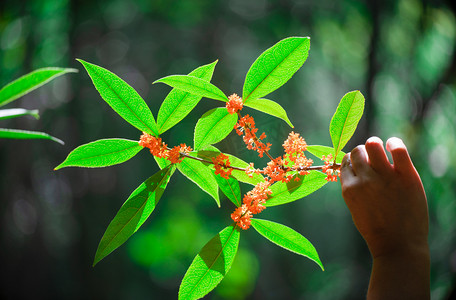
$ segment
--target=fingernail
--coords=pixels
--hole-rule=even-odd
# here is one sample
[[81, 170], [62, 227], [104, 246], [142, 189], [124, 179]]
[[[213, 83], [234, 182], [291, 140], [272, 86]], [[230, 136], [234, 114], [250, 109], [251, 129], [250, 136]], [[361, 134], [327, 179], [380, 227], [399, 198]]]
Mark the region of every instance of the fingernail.
[[347, 167], [351, 165], [350, 157], [350, 153], [349, 153], [345, 155], [342, 161], [341, 166], [342, 167]]

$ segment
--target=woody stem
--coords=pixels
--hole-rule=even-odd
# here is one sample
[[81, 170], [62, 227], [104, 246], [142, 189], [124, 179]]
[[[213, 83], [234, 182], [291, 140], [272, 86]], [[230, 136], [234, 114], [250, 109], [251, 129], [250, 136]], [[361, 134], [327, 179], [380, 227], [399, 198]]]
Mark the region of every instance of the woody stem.
[[[214, 164], [213, 162], [208, 160], [190, 155], [186, 153], [180, 152], [180, 155], [184, 157], [192, 159], [205, 163], [210, 164]], [[299, 168], [294, 171], [317, 170], [321, 170], [326, 166], [322, 165], [321, 165], [319, 166], [312, 166]], [[228, 168], [241, 171], [245, 171], [247, 169], [233, 166], [225, 166], [225, 168]], [[332, 166], [333, 169], [340, 169], [340, 166], [342, 165], [334, 163]]]

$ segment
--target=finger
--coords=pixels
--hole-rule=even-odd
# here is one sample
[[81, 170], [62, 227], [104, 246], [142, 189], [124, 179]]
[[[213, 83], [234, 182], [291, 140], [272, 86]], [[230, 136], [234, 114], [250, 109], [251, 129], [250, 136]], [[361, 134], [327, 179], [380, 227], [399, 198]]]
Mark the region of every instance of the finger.
[[352, 167], [354, 172], [357, 176], [362, 175], [368, 172], [370, 168], [368, 156], [364, 145], [359, 145], [351, 151], [351, 155], [350, 156]]
[[366, 141], [365, 147], [369, 158], [369, 163], [372, 168], [378, 173], [386, 173], [393, 168], [388, 160], [387, 156], [383, 147], [383, 141], [379, 138], [374, 136], [370, 138]]
[[396, 137], [393, 137], [387, 140], [387, 150], [392, 153], [393, 163], [394, 169], [402, 173], [410, 172], [410, 171], [414, 170], [413, 164], [411, 160], [406, 147], [402, 140]]
[[350, 153], [349, 153], [344, 156], [344, 157], [341, 164], [340, 174], [341, 184], [344, 185], [344, 183], [349, 182], [351, 179], [352, 178], [356, 176], [356, 175], [353, 170], [352, 167], [350, 160]]

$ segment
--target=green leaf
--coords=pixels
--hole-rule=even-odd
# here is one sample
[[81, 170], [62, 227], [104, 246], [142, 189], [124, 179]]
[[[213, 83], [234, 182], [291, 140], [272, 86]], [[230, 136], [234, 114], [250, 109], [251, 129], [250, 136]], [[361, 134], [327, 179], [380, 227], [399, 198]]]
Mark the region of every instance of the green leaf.
[[63, 145], [64, 143], [63, 141], [46, 133], [33, 131], [20, 130], [14, 129], [10, 129], [0, 128], [0, 138], [17, 139], [45, 139], [54, 141]]
[[38, 88], [55, 78], [67, 73], [74, 73], [79, 71], [77, 69], [67, 68], [55, 68], [52, 67], [48, 68], [44, 68], [38, 69], [19, 78], [10, 83], [3, 87], [0, 91], [0, 106], [2, 106], [13, 101]]
[[238, 119], [238, 114], [230, 114], [225, 107], [220, 107], [218, 108], [212, 109], [205, 113], [198, 121], [195, 128], [194, 135], [194, 149], [197, 150], [202, 148], [208, 145], [214, 144], [224, 139], [233, 129]]
[[8, 109], [0, 110], [0, 120], [5, 119], [7, 119], [19, 117], [27, 115], [33, 116], [34, 118], [39, 119], [39, 115], [38, 110], [28, 110], [20, 108], [14, 108], [12, 109]]
[[238, 180], [232, 177], [230, 177], [227, 179], [219, 175], [215, 175], [215, 172], [214, 174], [215, 178], [220, 189], [228, 198], [230, 201], [238, 207], [242, 205], [242, 202], [240, 186]]
[[[232, 170], [231, 176], [235, 178], [239, 181], [253, 185], [255, 185], [259, 183], [260, 182], [264, 181], [264, 177], [260, 174], [250, 174], [253, 176], [251, 177], [245, 173], [245, 171], [236, 170]], [[244, 169], [250, 165], [246, 162], [230, 154], [226, 154], [229, 158], [229, 160], [231, 164], [231, 166], [242, 168]]]
[[246, 106], [257, 110], [268, 114], [279, 118], [285, 121], [290, 127], [294, 128], [293, 124], [290, 121], [285, 110], [276, 102], [266, 99], [262, 98], [264, 99], [250, 99], [247, 103], [243, 104]]
[[233, 226], [229, 226], [219, 233], [206, 244], [195, 258], [186, 273], [179, 288], [178, 300], [189, 300], [200, 299], [206, 295], [217, 286], [227, 273], [231, 267], [237, 252], [240, 237], [240, 233], [237, 227]]
[[310, 47], [310, 38], [306, 37], [291, 37], [282, 40], [261, 54], [251, 66], [246, 76], [243, 89], [243, 97], [245, 104], [251, 100], [260, 98], [272, 92], [280, 87], [288, 81], [303, 64], [307, 58]]
[[159, 83], [164, 83], [170, 86], [195, 95], [208, 98], [222, 101], [227, 102], [228, 100], [227, 96], [217, 87], [209, 82], [200, 78], [194, 76], [184, 75], [171, 75], [157, 80], [152, 84]]
[[177, 165], [178, 170], [185, 176], [192, 181], [197, 185], [204, 191], [213, 197], [219, 207], [220, 207], [220, 203], [218, 191], [218, 187], [217, 182], [211, 170], [201, 162], [188, 158], [184, 158], [182, 162]]
[[146, 132], [154, 136], [158, 136], [158, 129], [151, 111], [139, 94], [128, 84], [116, 75], [108, 70], [93, 64], [78, 59], [86, 69], [100, 95], [111, 107], [115, 111], [124, 119], [142, 132]]
[[310, 171], [310, 174], [302, 176], [300, 175], [296, 175], [302, 180], [296, 181], [292, 180], [288, 183], [278, 182], [274, 183], [270, 188], [272, 192], [270, 198], [266, 201], [265, 206], [268, 207], [285, 204], [302, 198], [312, 193], [317, 190], [323, 186], [327, 183], [326, 179], [326, 174], [318, 171]]
[[275, 244], [285, 249], [295, 253], [306, 257], [317, 263], [324, 272], [324, 268], [321, 262], [318, 254], [315, 248], [312, 243], [299, 233], [292, 229], [284, 225], [266, 220], [251, 218], [251, 224], [257, 232]]
[[[333, 155], [334, 158], [335, 156], [335, 152], [334, 148], [325, 146], [317, 145], [308, 145], [307, 147], [307, 151], [309, 152], [320, 159], [321, 159], [324, 154], [325, 156], [329, 154]], [[336, 163], [341, 163], [344, 156], [347, 154], [342, 151], [339, 151], [340, 155], [336, 158]]]
[[[201, 96], [197, 96], [178, 89], [173, 89], [167, 96], [160, 107], [157, 118], [157, 124], [159, 133], [161, 134], [175, 125], [183, 119], [198, 103], [202, 98]], [[210, 64], [202, 66], [189, 73], [189, 75], [200, 78], [207, 81], [211, 80], [217, 60]]]
[[154, 156], [154, 158], [158, 165], [160, 169], [164, 169], [165, 168], [171, 164], [171, 162], [165, 158], [162, 158]]
[[350, 139], [356, 129], [358, 123], [362, 116], [365, 102], [364, 97], [360, 91], [353, 91], [344, 95], [339, 104], [335, 113], [332, 118], [329, 129], [335, 152], [335, 158], [337, 159], [338, 154]]
[[122, 206], [112, 221], [111, 221], [102, 238], [97, 249], [93, 265], [94, 266], [101, 260], [125, 242], [130, 236], [134, 234], [147, 219], [153, 211], [158, 203], [175, 169], [173, 165], [168, 168], [161, 170], [142, 183], [129, 197]]
[[53, 170], [57, 170], [66, 167], [103, 167], [110, 166], [122, 163], [130, 159], [143, 149], [143, 147], [139, 145], [138, 141], [123, 139], [103, 139], [82, 145], [74, 149], [63, 162]]
[[[264, 177], [260, 174], [252, 174], [252, 178], [243, 171], [233, 169], [231, 176], [239, 181], [253, 185], [255, 185], [260, 182], [264, 181]], [[201, 150], [194, 152], [188, 153], [191, 155], [205, 160], [211, 162], [211, 159], [215, 157], [222, 152], [212, 146], [210, 150]], [[242, 160], [230, 154], [223, 153], [229, 157], [230, 165], [234, 167], [245, 169], [249, 164]], [[203, 163], [208, 166], [212, 169], [214, 169], [212, 164]], [[207, 147], [204, 148], [207, 149]]]

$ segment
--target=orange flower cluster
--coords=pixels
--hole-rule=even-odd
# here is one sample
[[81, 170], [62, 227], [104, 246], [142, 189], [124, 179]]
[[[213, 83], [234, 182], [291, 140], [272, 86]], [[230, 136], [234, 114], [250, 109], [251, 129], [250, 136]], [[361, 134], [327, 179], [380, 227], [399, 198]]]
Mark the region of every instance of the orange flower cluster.
[[236, 125], [235, 124], [235, 129], [238, 135], [243, 135], [244, 133], [243, 139], [249, 150], [254, 150], [259, 153], [259, 157], [263, 157], [263, 153], [270, 150], [271, 143], [264, 144], [261, 140], [267, 137], [264, 131], [258, 139], [255, 134], [259, 130], [255, 126], [255, 122], [253, 118], [249, 115], [245, 115], [240, 119], [238, 121]]
[[[310, 173], [306, 169], [313, 164], [313, 160], [307, 158], [304, 153], [307, 149], [307, 144], [303, 138], [299, 134], [292, 131], [284, 142], [282, 146], [283, 146], [286, 153], [284, 156], [285, 161], [285, 165], [288, 165], [288, 160], [292, 162], [294, 170], [299, 170], [299, 175], [306, 175]], [[298, 176], [294, 180], [299, 180]]]
[[212, 160], [213, 163], [215, 168], [215, 174], [218, 175], [218, 174], [222, 177], [228, 179], [232, 172], [232, 168], [228, 168], [230, 165], [229, 157], [226, 155], [222, 153], [220, 153], [217, 157], [213, 157]]
[[162, 140], [160, 137], [156, 137], [144, 132], [143, 133], [140, 138], [139, 145], [146, 148], [149, 148], [152, 155], [161, 158], [165, 158], [172, 163], [180, 163], [183, 159], [182, 153], [188, 153], [192, 151], [192, 148], [183, 144], [176, 146], [171, 149], [168, 149], [166, 144]]
[[269, 188], [270, 183], [266, 181], [257, 184], [254, 189], [248, 192], [244, 197], [242, 206], [238, 207], [231, 215], [231, 218], [236, 222], [238, 226], [245, 230], [249, 228], [251, 224], [251, 217], [255, 214], [259, 213], [265, 209], [264, 203], [265, 203], [268, 197], [272, 192]]
[[278, 181], [285, 182], [285, 183], [290, 181], [293, 176], [294, 175], [287, 174], [287, 171], [291, 170], [290, 168], [286, 167], [285, 168], [285, 163], [281, 156], [280, 156], [275, 159], [268, 162], [266, 167], [263, 169], [263, 173], [270, 178], [265, 180], [272, 184], [274, 182]]
[[325, 179], [328, 181], [333, 181], [333, 182], [337, 181], [337, 178], [340, 177], [340, 171], [339, 169], [335, 169], [334, 170], [333, 165], [331, 162], [333, 159], [333, 155], [331, 154], [326, 155], [328, 156], [323, 155], [322, 157], [322, 161], [323, 159], [325, 165], [323, 166], [322, 170], [327, 176]]
[[229, 113], [232, 114], [233, 114], [243, 109], [243, 101], [241, 97], [234, 93], [228, 97], [229, 101], [226, 103], [226, 107]]
[[[297, 133], [291, 132], [283, 144], [285, 152], [284, 157], [280, 156], [271, 160], [263, 170], [255, 169], [252, 163], [245, 170], [246, 174], [250, 176], [254, 173], [263, 173], [266, 177], [264, 182], [257, 184], [253, 190], [247, 193], [244, 197], [242, 206], [237, 208], [230, 216], [238, 225], [241, 229], [248, 229], [251, 223], [250, 219], [255, 214], [259, 213], [265, 209], [264, 203], [272, 192], [268, 187], [275, 182], [281, 182], [288, 183], [294, 176], [296, 181], [300, 180], [293, 171], [297, 171], [301, 175], [310, 174], [307, 170], [313, 163], [312, 159], [307, 159], [304, 153], [307, 149], [307, 144], [303, 138]], [[244, 130], [246, 133], [244, 138], [251, 137], [248, 146], [255, 142], [255, 134], [257, 130], [254, 126], [253, 118], [247, 115], [240, 119], [235, 130], [241, 135]], [[266, 147], [269, 149], [270, 144]]]

